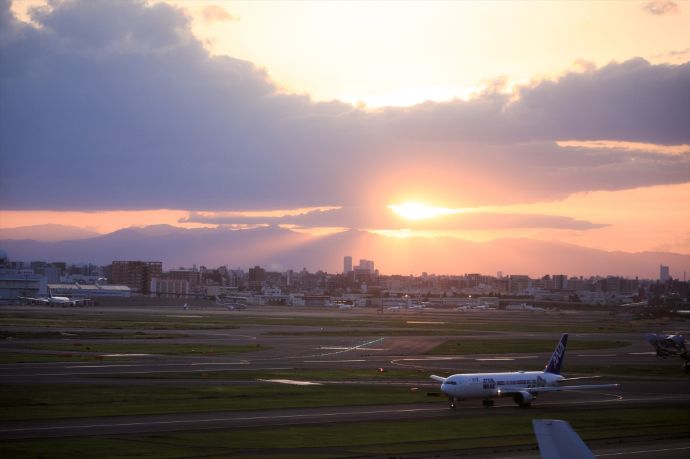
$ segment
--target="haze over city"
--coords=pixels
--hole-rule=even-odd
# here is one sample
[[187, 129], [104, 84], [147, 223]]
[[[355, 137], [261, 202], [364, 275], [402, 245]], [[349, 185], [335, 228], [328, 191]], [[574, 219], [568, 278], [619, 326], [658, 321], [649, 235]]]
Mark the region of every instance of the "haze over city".
[[171, 256], [170, 263], [267, 263], [282, 268], [337, 269], [344, 254], [373, 259], [389, 274], [486, 272], [648, 275], [658, 273], [659, 264], [670, 265], [676, 278], [690, 266], [690, 1], [583, 2], [420, 2], [40, 1], [0, 1], [0, 245], [14, 258], [90, 253], [93, 258], [68, 260], [107, 263], [127, 245], [112, 242], [130, 240], [132, 258], [155, 237], [166, 238], [151, 257]]

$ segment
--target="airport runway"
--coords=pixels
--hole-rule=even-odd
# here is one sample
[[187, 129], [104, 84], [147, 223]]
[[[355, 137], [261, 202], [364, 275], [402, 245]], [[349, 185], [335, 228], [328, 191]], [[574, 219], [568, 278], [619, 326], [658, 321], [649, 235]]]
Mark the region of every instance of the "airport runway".
[[[10, 364], [0, 365], [0, 384], [106, 384], [110, 385], [175, 384], [272, 384], [267, 382], [231, 378], [234, 371], [265, 371], [299, 369], [363, 369], [372, 371], [371, 381], [319, 381], [325, 384], [400, 384], [431, 392], [438, 391], [438, 384], [427, 378], [429, 374], [449, 375], [453, 373], [528, 370], [541, 370], [553, 350], [550, 345], [542, 352], [520, 353], [494, 353], [491, 348], [492, 340], [531, 339], [557, 339], [557, 334], [528, 332], [485, 332], [443, 336], [335, 336], [329, 333], [344, 328], [242, 323], [237, 329], [145, 330], [163, 336], [149, 340], [109, 339], [79, 340], [84, 343], [187, 343], [260, 344], [269, 350], [245, 354], [213, 356], [130, 355], [86, 361]], [[497, 399], [494, 408], [483, 408], [479, 400], [460, 402], [456, 410], [450, 410], [442, 397], [423, 404], [224, 412], [0, 422], [0, 439], [19, 439], [116, 435], [179, 431], [195, 431], [328, 423], [434, 418], [450, 419], [509, 415], [521, 412], [510, 399]], [[683, 377], [679, 362], [658, 360], [639, 333], [603, 333], [571, 333], [571, 340], [618, 340], [632, 343], [626, 347], [593, 351], [568, 350], [564, 371], [568, 376], [568, 367], [598, 366], [606, 363], [660, 365], [678, 364], [678, 377], [666, 380], [658, 377], [608, 377], [596, 380], [596, 384], [614, 382], [623, 384], [619, 391], [597, 392], [584, 391], [544, 394], [535, 401], [529, 413], [544, 419], [564, 410], [592, 409], [605, 411], [611, 407], [686, 407], [690, 410], [690, 378]], [[663, 438], [630, 445], [629, 438], [621, 445], [597, 445], [596, 454], [602, 457], [687, 457], [689, 440], [672, 441]], [[258, 314], [255, 310], [231, 312], [215, 309], [182, 312], [168, 308], [140, 311], [129, 308], [108, 308], [85, 313], [110, 319], [123, 315], [157, 315], [184, 321], [194, 316], [206, 318], [236, 316], [240, 319]], [[114, 333], [110, 328], [64, 328], [62, 336], [53, 339], [37, 338], [6, 340], [0, 344], [0, 352], [34, 352], [21, 347], [27, 344], [73, 342], [72, 333]], [[487, 342], [486, 352], [474, 355], [450, 356], [431, 356], [424, 353], [449, 339]], [[350, 312], [298, 311], [302, 318], [334, 316], [356, 330], [362, 321], [385, 321], [373, 313], [357, 315]], [[444, 323], [464, 318], [456, 312], [423, 311], [397, 314], [402, 322]], [[375, 374], [380, 369], [417, 369], [420, 379], [401, 383], [376, 381]], [[146, 379], [147, 375], [163, 373], [209, 373], [223, 371], [225, 379]], [[75, 317], [84, 316], [85, 310], [34, 308], [36, 314]], [[46, 332], [47, 327], [26, 325], [2, 327], [27, 334]], [[288, 319], [297, 313], [283, 308], [271, 310], [271, 317]], [[509, 451], [506, 457], [537, 457], [533, 450], [521, 452]], [[526, 313], [513, 315], [517, 322], [530, 323], [535, 317]], [[494, 313], [472, 317], [490, 322]], [[444, 457], [443, 453], [432, 453], [413, 457]], [[546, 318], [555, 323], [565, 319], [559, 316]], [[502, 457], [499, 449], [491, 454], [476, 454]], [[79, 347], [73, 354], [84, 352]]]

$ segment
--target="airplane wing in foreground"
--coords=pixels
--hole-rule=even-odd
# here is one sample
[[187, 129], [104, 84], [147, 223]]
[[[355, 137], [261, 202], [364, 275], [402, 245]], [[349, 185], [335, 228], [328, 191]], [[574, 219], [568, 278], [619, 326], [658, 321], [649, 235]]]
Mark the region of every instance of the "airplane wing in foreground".
[[594, 459], [595, 457], [591, 451], [578, 435], [566, 421], [560, 420], [535, 419], [532, 421], [534, 431], [538, 442], [540, 454], [543, 459]]

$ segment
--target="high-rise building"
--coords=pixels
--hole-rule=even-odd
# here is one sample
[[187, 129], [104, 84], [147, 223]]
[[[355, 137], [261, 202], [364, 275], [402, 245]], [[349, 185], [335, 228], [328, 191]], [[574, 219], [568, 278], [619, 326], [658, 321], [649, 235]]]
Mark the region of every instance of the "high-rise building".
[[344, 272], [345, 274], [349, 273], [353, 271], [352, 258], [351, 256], [345, 256], [344, 259]]
[[150, 293], [151, 278], [159, 278], [162, 273], [162, 262], [128, 261], [113, 261], [111, 267], [111, 284], [120, 284], [129, 286], [132, 291], [144, 294]]
[[669, 281], [671, 277], [670, 276], [669, 266], [660, 265], [660, 281], [663, 283]]
[[266, 270], [257, 265], [256, 267], [248, 269], [248, 286], [249, 290], [256, 292], [261, 292], [266, 276]]
[[374, 261], [370, 260], [362, 259], [360, 259], [358, 267], [361, 270], [365, 270], [370, 272], [373, 273], [375, 269], [374, 268]]

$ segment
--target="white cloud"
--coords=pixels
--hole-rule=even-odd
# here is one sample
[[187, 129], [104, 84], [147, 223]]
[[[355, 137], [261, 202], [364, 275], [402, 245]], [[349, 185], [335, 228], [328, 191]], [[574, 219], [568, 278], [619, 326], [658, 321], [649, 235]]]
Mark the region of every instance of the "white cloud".
[[651, 14], [656, 15], [677, 14], [679, 10], [677, 3], [669, 0], [654, 0], [644, 4], [642, 8]]

